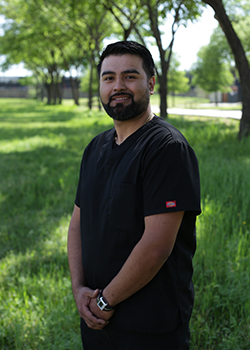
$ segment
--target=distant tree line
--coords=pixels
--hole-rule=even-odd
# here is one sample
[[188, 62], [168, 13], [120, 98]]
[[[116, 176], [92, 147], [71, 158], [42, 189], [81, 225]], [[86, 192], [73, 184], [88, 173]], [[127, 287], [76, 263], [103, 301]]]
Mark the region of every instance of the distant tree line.
[[[84, 75], [84, 88], [88, 93], [90, 109], [92, 105], [92, 99], [96, 84], [96, 65], [106, 40], [136, 40], [147, 46], [152, 43], [158, 48], [159, 60], [157, 67], [157, 78], [159, 86], [160, 102], [160, 113], [161, 117], [167, 117], [167, 96], [170, 91], [174, 94], [183, 83], [183, 77], [178, 73], [178, 64], [171, 63], [176, 32], [181, 25], [187, 26], [187, 21], [196, 21], [202, 13], [203, 7], [207, 4], [213, 8], [233, 54], [236, 69], [242, 85], [243, 111], [239, 136], [247, 136], [250, 131], [250, 92], [246, 87], [250, 88], [250, 71], [245, 52], [238, 35], [237, 19], [230, 6], [234, 9], [241, 3], [236, 0], [227, 0], [226, 11], [222, 0], [210, 0], [206, 1], [186, 0], [165, 1], [161, 0], [93, 0], [89, 1], [83, 0], [7, 0], [0, 3], [0, 10], [6, 21], [2, 26], [3, 34], [0, 38], [0, 53], [7, 58], [1, 68], [6, 69], [11, 65], [24, 62], [26, 68], [32, 71], [38, 90], [40, 85], [46, 86], [48, 103], [53, 104], [60, 103], [62, 97], [60, 84], [66, 71], [70, 76], [72, 92], [75, 104], [79, 104], [79, 78]], [[163, 39], [165, 21], [171, 22], [171, 29], [166, 43], [166, 34]], [[201, 60], [215, 51], [213, 49], [201, 54]], [[244, 15], [249, 10], [245, 4]], [[181, 82], [177, 88], [178, 75]], [[230, 78], [226, 77], [226, 81], [230, 82]], [[221, 67], [226, 65], [223, 60]]]

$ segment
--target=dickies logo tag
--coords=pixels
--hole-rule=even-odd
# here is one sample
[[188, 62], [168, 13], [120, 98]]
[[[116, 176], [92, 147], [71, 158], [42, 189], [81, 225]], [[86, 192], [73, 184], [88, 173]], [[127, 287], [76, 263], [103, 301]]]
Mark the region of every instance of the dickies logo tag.
[[176, 201], [167, 201], [166, 204], [166, 208], [171, 208], [176, 207]]

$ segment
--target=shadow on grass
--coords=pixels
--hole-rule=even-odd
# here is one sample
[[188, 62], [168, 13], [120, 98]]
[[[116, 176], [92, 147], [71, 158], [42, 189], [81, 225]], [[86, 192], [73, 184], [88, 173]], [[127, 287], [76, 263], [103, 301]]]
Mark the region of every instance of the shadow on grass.
[[[53, 130], [56, 136], [59, 133], [65, 133], [65, 137], [64, 141], [60, 147], [41, 146], [37, 145], [33, 150], [21, 152], [12, 152], [5, 154], [1, 154], [0, 193], [1, 217], [0, 258], [4, 257], [9, 250], [16, 253], [36, 248], [40, 242], [49, 237], [57, 225], [62, 216], [71, 215], [73, 207], [78, 179], [81, 159], [84, 149], [91, 139], [97, 134], [103, 131], [104, 127], [101, 125], [91, 125], [83, 129], [79, 128], [74, 128], [60, 127]], [[50, 132], [48, 129], [44, 128], [44, 132]]]
[[1, 109], [0, 110], [0, 120], [3, 118], [7, 118], [11, 114], [28, 116], [33, 113], [43, 113], [47, 112], [51, 114], [55, 114], [56, 115], [65, 109], [71, 111], [75, 108], [79, 108], [77, 106], [57, 105], [48, 105], [43, 102], [31, 99], [24, 99], [0, 98]]
[[[63, 135], [62, 143], [54, 147], [35, 145], [28, 151], [12, 152], [1, 155], [0, 190], [1, 218], [0, 257], [4, 256], [8, 251], [19, 252], [24, 252], [28, 249], [33, 249], [41, 241], [48, 237], [63, 215], [71, 215], [75, 196], [82, 153], [86, 146], [93, 137], [107, 128], [97, 122], [83, 127], [68, 127], [68, 125], [56, 127], [41, 127], [38, 134], [52, 140], [59, 135]], [[201, 120], [171, 117], [168, 121], [182, 131], [196, 152], [201, 165], [201, 172], [204, 177], [208, 176], [203, 169], [202, 165], [205, 160], [210, 159], [216, 163], [216, 157], [220, 158], [222, 152], [225, 159], [240, 156], [249, 157], [249, 141], [246, 148], [242, 148], [234, 132], [236, 123], [225, 124], [226, 132], [220, 133], [216, 120]], [[30, 138], [37, 135], [37, 129], [25, 129], [25, 117], [21, 117], [24, 124], [24, 129], [14, 129], [13, 137], [20, 139], [24, 137]], [[60, 112], [56, 120], [68, 120], [75, 117], [74, 112], [64, 114]], [[38, 119], [55, 122], [55, 118], [51, 115], [47, 117], [38, 117]], [[42, 108], [44, 114], [44, 106]]]
[[233, 140], [238, 143], [237, 134], [239, 125], [239, 121], [231, 120], [224, 120], [224, 124], [222, 124], [220, 119], [214, 118], [204, 118], [176, 116], [170, 116], [168, 121], [183, 133], [191, 145], [200, 145], [215, 146], [220, 145], [226, 142]]
[[43, 102], [37, 102], [39, 101], [33, 99], [13, 98], [0, 98], [1, 108], [0, 114], [7, 112], [7, 113], [12, 112], [21, 112], [30, 111], [30, 108], [34, 108], [32, 109], [38, 108], [42, 108], [40, 107], [45, 105], [44, 104]]
[[[60, 348], [56, 344], [56, 336], [72, 339], [72, 325], [77, 316], [71, 314], [74, 307], [69, 282], [69, 275], [66, 251], [66, 242], [61, 237], [67, 234], [66, 230], [73, 207], [82, 153], [89, 141], [106, 127], [94, 121], [88, 126], [58, 125], [58, 122], [68, 121], [76, 116], [74, 112], [54, 110], [54, 115], [48, 107], [48, 116], [43, 105], [38, 116], [25, 116], [25, 106], [21, 110], [23, 115], [17, 118], [13, 116], [0, 118], [8, 121], [12, 120], [14, 131], [9, 133], [7, 139], [33, 138], [38, 133], [50, 140], [63, 133], [62, 143], [54, 145], [34, 144], [30, 150], [17, 150], [1, 154], [0, 189], [1, 218], [0, 259], [9, 256], [1, 275], [2, 288], [6, 290], [6, 312], [2, 319], [10, 319], [6, 324], [6, 331], [2, 347], [14, 350], [17, 333], [21, 343], [24, 334], [29, 334], [24, 341], [32, 349], [42, 345], [39, 337], [41, 333], [56, 348]], [[183, 132], [198, 156], [203, 184], [203, 197], [210, 195], [211, 203], [230, 199], [229, 206], [237, 196], [227, 196], [226, 190], [229, 185], [227, 179], [220, 184], [218, 180], [227, 174], [234, 180], [233, 171], [239, 173], [238, 159], [249, 160], [250, 148], [249, 139], [240, 143], [237, 139], [237, 123], [225, 123], [222, 133], [215, 120], [200, 120], [189, 118], [171, 117], [168, 121]], [[205, 331], [210, 339], [211, 333], [207, 325], [207, 313], [197, 309], [197, 335]], [[53, 123], [53, 128], [43, 126], [39, 129], [26, 129], [25, 124], [32, 121], [47, 122]], [[41, 325], [35, 324], [29, 316], [38, 306], [32, 296], [36, 297], [41, 305], [37, 319]], [[206, 278], [202, 264], [203, 260], [199, 259], [196, 277]], [[208, 254], [209, 244], [205, 244], [205, 234], [200, 237], [199, 244], [205, 246], [204, 251]], [[19, 320], [17, 310], [22, 307], [27, 324]], [[218, 211], [213, 210], [208, 225], [217, 223], [216, 217]], [[242, 185], [242, 178], [232, 183], [234, 190], [238, 196], [238, 184]], [[218, 282], [211, 296], [211, 306], [215, 303], [214, 295], [218, 295]], [[220, 247], [226, 248], [223, 240], [223, 244], [218, 244], [218, 256], [221, 260]], [[222, 288], [222, 294], [235, 299], [235, 295], [229, 291], [227, 295]], [[214, 324], [214, 313], [208, 301], [208, 306], [213, 317], [211, 323]], [[218, 313], [225, 319], [223, 311], [217, 304]], [[239, 292], [236, 299], [241, 303], [243, 294]], [[228, 233], [222, 217], [221, 228]], [[10, 306], [15, 312], [14, 317], [10, 317]], [[223, 327], [230, 330], [230, 324], [224, 322]], [[198, 298], [204, 294], [203, 289], [197, 292]], [[25, 303], [25, 297], [31, 303], [28, 309]], [[237, 204], [237, 210], [245, 205], [241, 200], [242, 204]], [[76, 349], [76, 345], [70, 344], [68, 349]], [[242, 174], [250, 168], [241, 167]], [[15, 128], [14, 124], [18, 118], [19, 125]], [[12, 305], [20, 297], [19, 304]], [[200, 298], [200, 304], [204, 306], [204, 300]], [[1, 137], [6, 135], [0, 128]], [[204, 316], [204, 324], [199, 320]], [[40, 341], [37, 346], [34, 341]], [[230, 214], [225, 219], [229, 220]], [[17, 111], [15, 106], [13, 113]], [[212, 264], [208, 264], [209, 270]]]
[[76, 113], [75, 112], [71, 110], [67, 111], [61, 111], [57, 110], [53, 111], [52, 110], [48, 110], [46, 116], [46, 109], [44, 108], [39, 111], [35, 110], [36, 111], [29, 111], [27, 114], [26, 112], [20, 113], [21, 116], [18, 115], [20, 114], [15, 112], [11, 113], [8, 113], [8, 116], [4, 116], [0, 114], [0, 122], [15, 123], [22, 124], [26, 125], [26, 123], [43, 123], [48, 122], [55, 123], [68, 121], [75, 117]]
[[[94, 113], [89, 111], [88, 112], [79, 110], [77, 112], [71, 109], [65, 111], [58, 108], [54, 111], [50, 109], [46, 114], [46, 109], [43, 108], [39, 113], [35, 110], [34, 116], [32, 116], [33, 112], [29, 111], [29, 115], [24, 112], [17, 116], [16, 113], [12, 115], [8, 113], [8, 116], [0, 116], [0, 123], [7, 123], [7, 125], [2, 124], [0, 130], [0, 140], [6, 140], [10, 141], [14, 139], [23, 140], [21, 139], [37, 136], [43, 137], [50, 136], [54, 134], [57, 136], [72, 128], [72, 126], [66, 127], [66, 123], [72, 120], [77, 117], [79, 122], [79, 119], [83, 118], [83, 122], [88, 118], [93, 121], [93, 114], [98, 117], [100, 114], [100, 120], [103, 114], [99, 112]], [[78, 126], [78, 132], [83, 135], [85, 130], [84, 126], [80, 131]], [[99, 124], [98, 118], [95, 123], [95, 126]], [[73, 129], [74, 133], [77, 129]], [[29, 124], [33, 127], [27, 126]], [[61, 123], [61, 125], [57, 124]]]

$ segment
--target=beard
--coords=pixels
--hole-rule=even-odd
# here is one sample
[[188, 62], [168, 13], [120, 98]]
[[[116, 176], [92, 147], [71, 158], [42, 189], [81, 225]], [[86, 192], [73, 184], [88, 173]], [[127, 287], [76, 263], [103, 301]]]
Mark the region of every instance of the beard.
[[[111, 96], [108, 103], [104, 104], [102, 100], [101, 101], [104, 108], [106, 112], [109, 116], [115, 120], [123, 121], [132, 119], [138, 116], [146, 111], [148, 107], [150, 98], [150, 95], [148, 91], [146, 91], [142, 98], [137, 101], [134, 101], [133, 95], [126, 93], [117, 93]], [[124, 106], [123, 103], [117, 103], [114, 107], [110, 106], [113, 97], [119, 95], [119, 96], [123, 95], [130, 96], [132, 100], [132, 101], [128, 106]]]

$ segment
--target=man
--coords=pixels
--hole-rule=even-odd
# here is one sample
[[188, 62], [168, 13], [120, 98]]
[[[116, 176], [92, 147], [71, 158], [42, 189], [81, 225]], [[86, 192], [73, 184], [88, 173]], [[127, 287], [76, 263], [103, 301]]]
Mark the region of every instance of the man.
[[100, 95], [104, 109], [114, 121], [114, 128], [95, 137], [86, 148], [83, 156], [75, 204], [68, 235], [68, 253], [73, 293], [81, 319], [81, 331], [84, 350], [110, 349], [115, 350], [156, 350], [189, 349], [189, 322], [193, 305], [192, 260], [195, 250], [195, 220], [200, 211], [199, 177], [197, 160], [193, 151], [181, 133], [163, 119], [151, 114], [150, 97], [153, 93], [155, 84], [155, 67], [150, 52], [143, 46], [135, 42], [124, 41], [109, 45], [103, 53], [98, 68], [100, 79]]

